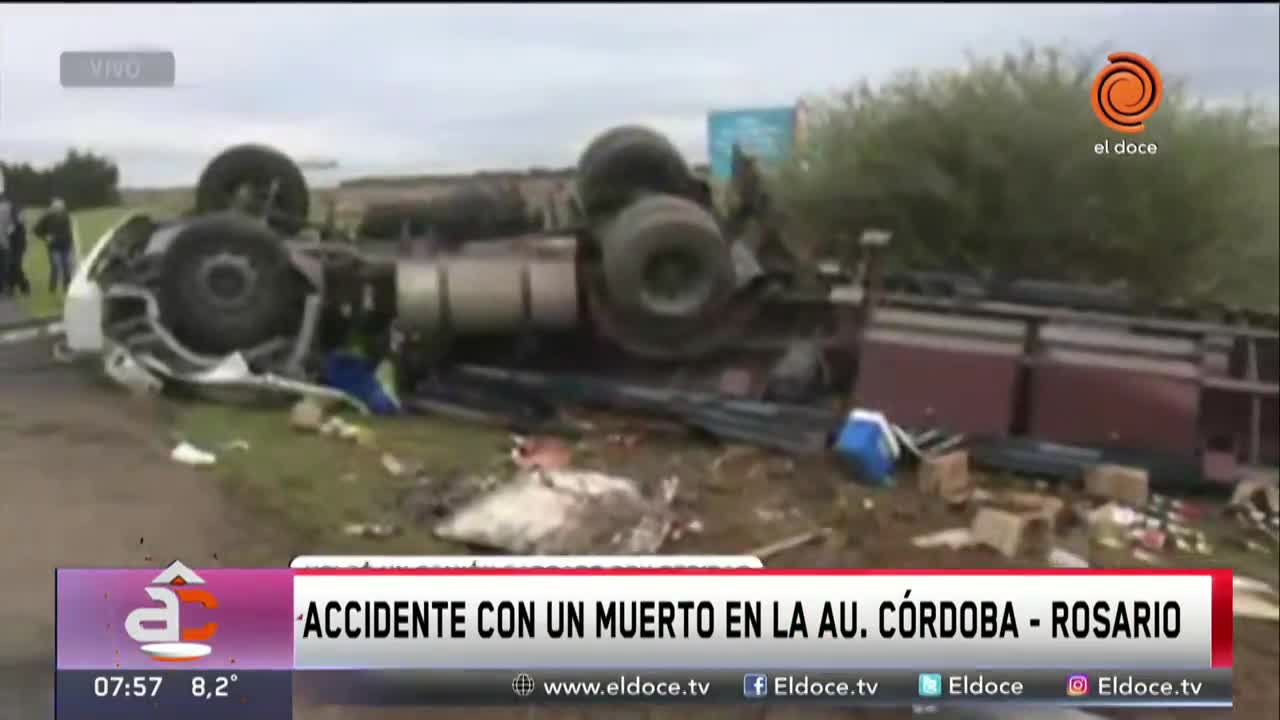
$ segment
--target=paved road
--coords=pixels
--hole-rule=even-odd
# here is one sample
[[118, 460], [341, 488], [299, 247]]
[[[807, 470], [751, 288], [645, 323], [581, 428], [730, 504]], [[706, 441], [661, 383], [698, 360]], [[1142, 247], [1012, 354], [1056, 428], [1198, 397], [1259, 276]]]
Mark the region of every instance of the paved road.
[[0, 327], [24, 319], [27, 315], [24, 309], [15, 300], [7, 298], [0, 298]]
[[53, 610], [53, 570], [56, 566], [159, 565], [177, 557], [191, 564], [218, 565], [212, 554], [234, 547], [240, 536], [229, 525], [221, 496], [210, 477], [170, 462], [161, 409], [128, 399], [87, 373], [50, 365], [48, 343], [0, 347], [0, 511], [0, 606], [0, 718], [52, 718]]

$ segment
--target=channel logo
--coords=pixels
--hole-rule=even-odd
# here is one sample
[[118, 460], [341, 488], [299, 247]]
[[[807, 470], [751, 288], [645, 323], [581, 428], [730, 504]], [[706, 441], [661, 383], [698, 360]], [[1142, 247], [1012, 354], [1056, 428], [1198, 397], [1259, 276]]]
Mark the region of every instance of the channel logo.
[[212, 646], [207, 644], [217, 631], [217, 623], [211, 622], [196, 628], [181, 628], [179, 605], [186, 603], [194, 603], [209, 609], [217, 609], [217, 599], [207, 590], [190, 587], [204, 584], [204, 579], [176, 560], [152, 581], [151, 585], [143, 589], [147, 595], [162, 606], [141, 607], [130, 612], [125, 621], [125, 628], [130, 638], [139, 643], [142, 651], [158, 661], [169, 662], [193, 661], [212, 653]]
[[941, 674], [933, 673], [921, 673], [918, 679], [918, 694], [922, 697], [941, 697], [943, 684]]
[[745, 674], [744, 679], [743, 692], [744, 698], [751, 699], [763, 698], [768, 696], [768, 676], [761, 674]]
[[1067, 678], [1066, 687], [1066, 692], [1069, 697], [1080, 697], [1088, 695], [1089, 691], [1089, 679], [1087, 675], [1081, 674], [1073, 674]]

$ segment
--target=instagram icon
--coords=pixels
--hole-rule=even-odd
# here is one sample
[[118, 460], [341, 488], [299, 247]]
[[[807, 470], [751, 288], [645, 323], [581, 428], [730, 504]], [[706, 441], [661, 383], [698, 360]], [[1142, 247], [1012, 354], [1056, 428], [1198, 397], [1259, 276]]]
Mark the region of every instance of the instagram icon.
[[1066, 689], [1067, 695], [1071, 697], [1077, 697], [1086, 696], [1089, 691], [1089, 680], [1087, 675], [1081, 674], [1073, 674], [1067, 678]]

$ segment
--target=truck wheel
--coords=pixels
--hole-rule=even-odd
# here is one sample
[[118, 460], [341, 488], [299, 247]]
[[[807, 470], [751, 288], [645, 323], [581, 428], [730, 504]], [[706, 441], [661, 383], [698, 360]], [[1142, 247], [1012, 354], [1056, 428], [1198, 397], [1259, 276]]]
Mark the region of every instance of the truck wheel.
[[687, 319], [702, 316], [725, 300], [734, 286], [734, 271], [729, 249], [713, 217], [705, 210], [689, 200], [668, 195], [650, 195], [626, 207], [605, 230], [602, 239], [602, 268], [608, 296], [618, 312], [644, 319]]
[[596, 218], [618, 211], [641, 191], [684, 195], [690, 180], [690, 173], [679, 151], [663, 135], [647, 128], [635, 126], [622, 126], [610, 130], [597, 137], [582, 154], [577, 169], [577, 188], [584, 210], [589, 217]]
[[252, 219], [230, 212], [198, 217], [176, 236], [164, 256], [159, 298], [163, 320], [179, 339], [199, 353], [220, 354], [250, 348], [276, 337], [293, 333], [302, 313], [304, 290], [301, 278], [293, 271], [288, 252], [273, 231]]
[[202, 172], [196, 188], [196, 212], [209, 213], [233, 208], [242, 189], [247, 187], [251, 192], [251, 212], [261, 212], [274, 182], [276, 187], [271, 216], [267, 222], [280, 233], [291, 235], [300, 231], [306, 224], [310, 207], [309, 190], [304, 176], [296, 164], [284, 153], [263, 145], [245, 144], [229, 148], [214, 158]]

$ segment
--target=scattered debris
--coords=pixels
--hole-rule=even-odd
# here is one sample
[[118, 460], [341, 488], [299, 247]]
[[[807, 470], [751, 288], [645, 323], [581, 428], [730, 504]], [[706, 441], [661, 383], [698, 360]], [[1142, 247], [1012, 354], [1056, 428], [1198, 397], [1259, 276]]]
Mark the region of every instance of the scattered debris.
[[1021, 514], [984, 506], [973, 519], [972, 530], [977, 543], [994, 548], [1006, 557], [1011, 558], [1025, 555], [1041, 557], [1047, 555], [1050, 545], [1051, 531], [1050, 524], [1044, 516], [1039, 514]]
[[926, 455], [941, 455], [964, 444], [968, 438], [962, 434], [949, 434], [937, 429], [932, 429], [916, 433], [910, 432], [894, 424], [892, 428], [902, 448], [904, 454], [916, 459], [922, 458]]
[[1213, 554], [1213, 548], [1207, 541], [1207, 539], [1203, 533], [1197, 533], [1193, 550], [1196, 553], [1201, 555], [1208, 556]]
[[1280, 607], [1275, 600], [1261, 596], [1260, 594], [1248, 592], [1241, 592], [1238, 587], [1233, 594], [1232, 606], [1234, 615], [1251, 619], [1273, 622], [1280, 622]]
[[746, 551], [745, 555], [752, 556], [764, 561], [781, 553], [807, 545], [830, 536], [831, 532], [830, 528], [822, 528], [789, 537], [770, 544]]
[[977, 543], [972, 529], [967, 527], [945, 530], [930, 534], [919, 536], [912, 539], [912, 543], [915, 547], [924, 548], [945, 547], [955, 550], [971, 547]]
[[704, 530], [703, 523], [697, 519], [691, 519], [687, 521], [673, 523], [670, 532], [670, 537], [672, 541], [679, 541], [686, 533], [696, 535], [701, 534]]
[[1159, 559], [1150, 553], [1140, 548], [1135, 548], [1132, 553], [1132, 557], [1140, 562], [1150, 565], [1159, 564]]
[[1140, 515], [1131, 509], [1111, 503], [1109, 503], [1098, 508], [1090, 514], [1089, 521], [1090, 525], [1105, 523], [1119, 527], [1128, 528], [1137, 523]]
[[327, 437], [334, 437], [338, 435], [343, 425], [342, 418], [335, 416], [324, 421], [318, 429], [320, 434]]
[[513, 437], [514, 445], [511, 451], [512, 460], [520, 469], [530, 470], [539, 468], [545, 470], [559, 470], [568, 467], [572, 459], [573, 452], [565, 443], [555, 437], [531, 437], [527, 438]]
[[939, 455], [931, 455], [923, 458], [917, 475], [919, 488], [924, 494], [941, 498], [947, 504], [953, 506], [965, 505], [973, 498], [975, 484], [969, 472], [968, 453], [962, 450], [958, 450]]
[[1280, 478], [1262, 476], [1248, 478], [1238, 483], [1228, 506], [1233, 509], [1267, 513], [1280, 513]]
[[1091, 496], [1108, 501], [1114, 501], [1134, 507], [1145, 507], [1149, 497], [1149, 479], [1147, 471], [1143, 469], [1109, 464], [1101, 464], [1092, 467], [1085, 475], [1085, 492]]
[[660, 488], [661, 492], [660, 496], [663, 503], [669, 506], [674, 502], [679, 493], [680, 479], [678, 476], [668, 476], [661, 481]]
[[606, 436], [606, 441], [608, 444], [630, 449], [638, 446], [643, 436], [638, 433], [612, 433]]
[[1052, 567], [1063, 568], [1086, 568], [1090, 567], [1089, 562], [1069, 551], [1059, 548], [1053, 548], [1049, 555], [1049, 563]]
[[1269, 595], [1278, 595], [1277, 591], [1270, 585], [1262, 581], [1247, 577], [1238, 575], [1233, 575], [1233, 589], [1236, 591]]
[[786, 518], [786, 513], [780, 510], [767, 508], [756, 508], [754, 511], [755, 518], [763, 524], [773, 524], [781, 521]]
[[1117, 550], [1126, 548], [1126, 543], [1116, 537], [1110, 536], [1105, 536], [1094, 538], [1094, 541], [1100, 545], [1107, 548]]
[[324, 415], [324, 409], [319, 402], [311, 398], [304, 398], [295, 403], [291, 411], [290, 420], [291, 427], [301, 431], [320, 432], [325, 424]]
[[384, 539], [398, 535], [400, 531], [399, 527], [390, 524], [368, 523], [352, 523], [345, 526], [343, 530], [344, 534], [354, 537], [362, 537], [374, 539]]
[[1111, 503], [1093, 510], [1087, 517], [1091, 540], [1105, 547], [1116, 549], [1127, 547], [1131, 528], [1135, 526], [1139, 519], [1139, 515], [1131, 509]]
[[1136, 538], [1141, 546], [1149, 550], [1157, 552], [1165, 549], [1168, 542], [1168, 535], [1163, 531], [1156, 529], [1148, 529], [1144, 530], [1136, 531]]
[[631, 479], [590, 472], [566, 471], [521, 472], [513, 480], [470, 502], [435, 527], [435, 534], [443, 539], [518, 553], [545, 554], [621, 553], [640, 554], [657, 552], [667, 536], [672, 522], [666, 505], [645, 497]]
[[158, 393], [163, 389], [163, 383], [138, 363], [132, 354], [119, 345], [112, 345], [104, 356], [103, 361], [104, 370], [109, 378], [127, 389], [132, 393], [139, 395], [146, 395]]
[[405, 467], [395, 456], [389, 453], [384, 453], [381, 457], [381, 463], [386, 472], [393, 477], [401, 477], [405, 472]]
[[348, 440], [356, 440], [360, 435], [363, 429], [363, 428], [354, 425], [348, 424], [343, 421], [338, 427], [338, 435], [341, 439]]
[[213, 454], [197, 447], [188, 442], [184, 441], [174, 447], [171, 453], [171, 459], [182, 464], [195, 467], [215, 465], [218, 458]]
[[1272, 554], [1271, 550], [1257, 541], [1249, 539], [1245, 541], [1244, 545], [1247, 550], [1261, 554]]
[[373, 431], [366, 427], [349, 423], [340, 416], [335, 415], [324, 421], [318, 428], [319, 434], [326, 437], [334, 437], [353, 442], [362, 447], [370, 449], [376, 447], [376, 437]]
[[150, 372], [163, 382], [186, 388], [193, 393], [218, 401], [259, 404], [284, 396], [327, 400], [344, 403], [366, 415], [369, 409], [359, 400], [345, 393], [331, 388], [270, 373], [255, 373], [242, 353], [236, 352], [215, 361], [201, 360], [196, 371], [178, 372], [151, 354], [133, 354], [133, 361]]

